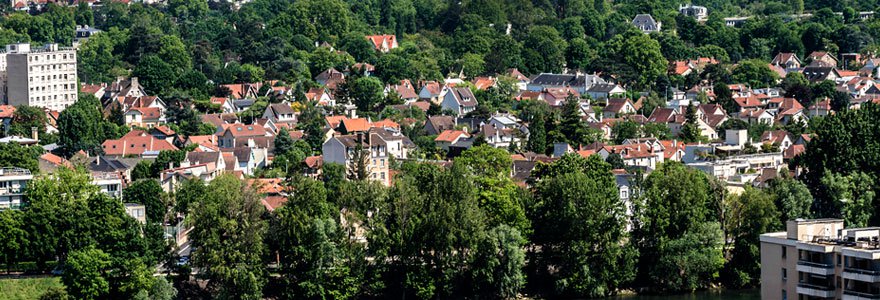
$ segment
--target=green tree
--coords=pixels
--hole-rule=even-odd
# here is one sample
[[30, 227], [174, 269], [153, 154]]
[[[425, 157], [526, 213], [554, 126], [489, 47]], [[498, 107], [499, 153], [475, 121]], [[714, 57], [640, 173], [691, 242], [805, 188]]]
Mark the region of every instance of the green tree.
[[874, 186], [874, 180], [870, 175], [859, 172], [848, 175], [844, 175], [835, 173], [828, 173], [822, 178], [821, 182], [830, 199], [826, 200], [835, 204], [839, 209], [839, 216], [843, 218], [846, 223], [853, 227], [865, 227], [874, 216], [872, 209], [875, 196]]
[[32, 133], [32, 128], [36, 128], [39, 137], [43, 138], [46, 133], [46, 121], [47, 123], [46, 113], [43, 109], [36, 107], [24, 105], [15, 107], [15, 112], [8, 129], [7, 135], [16, 135], [30, 137]]
[[474, 269], [472, 278], [477, 294], [492, 298], [498, 298], [507, 299], [516, 297], [527, 281], [523, 269], [525, 265], [525, 254], [523, 247], [526, 241], [516, 228], [505, 225], [501, 225], [490, 230], [485, 238], [479, 244], [477, 248], [474, 261], [472, 265]]
[[381, 102], [384, 97], [383, 92], [383, 86], [381, 82], [374, 77], [362, 77], [355, 80], [352, 84], [350, 93], [358, 109], [364, 112], [372, 112]]
[[529, 30], [524, 42], [523, 57], [524, 65], [526, 73], [531, 73], [550, 72], [555, 73], [561, 71], [565, 61], [565, 50], [567, 47], [567, 43], [560, 35], [556, 29], [548, 26], [533, 26]]
[[775, 201], [777, 208], [780, 212], [780, 220], [783, 225], [789, 220], [800, 218], [808, 219], [812, 217], [811, 207], [813, 204], [813, 197], [805, 184], [795, 179], [783, 177], [770, 182], [770, 192], [775, 195]]
[[696, 108], [690, 103], [686, 111], [686, 119], [684, 124], [681, 129], [681, 132], [679, 136], [683, 142], [690, 143], [699, 141], [703, 140], [702, 131], [699, 126], [697, 117], [696, 112]]
[[144, 89], [148, 94], [161, 95], [172, 87], [175, 78], [178, 73], [175, 70], [176, 67], [157, 55], [146, 55], [137, 64], [132, 74], [139, 78], [139, 82], [143, 85]]
[[759, 236], [764, 233], [778, 230], [782, 227], [780, 221], [780, 214], [774, 203], [776, 196], [768, 192], [750, 187], [746, 187], [745, 191], [741, 194], [732, 196], [733, 199], [729, 200], [731, 204], [727, 210], [730, 228], [724, 228], [731, 233], [728, 237], [734, 240], [730, 260], [727, 264], [725, 272], [727, 284], [732, 287], [746, 287], [759, 285], [760, 275], [760, 243]]
[[68, 293], [73, 297], [77, 299], [100, 299], [108, 295], [110, 288], [107, 271], [111, 264], [111, 256], [98, 249], [92, 247], [81, 250], [71, 252], [65, 264], [62, 280], [66, 287]]
[[640, 136], [640, 124], [634, 121], [627, 120], [614, 123], [612, 127], [612, 139], [615, 144], [619, 144], [623, 143], [626, 139], [639, 138]]
[[[597, 156], [586, 158], [568, 154], [550, 168], [559, 170], [548, 176], [543, 176], [538, 187], [538, 201], [533, 221], [535, 225], [534, 243], [541, 246], [542, 250], [535, 260], [541, 271], [538, 276], [548, 276], [553, 279], [554, 290], [563, 296], [578, 296], [595, 297], [612, 295], [633, 278], [636, 255], [635, 249], [629, 244], [624, 242], [627, 238], [626, 229], [627, 222], [625, 205], [621, 200], [610, 165]], [[551, 265], [557, 272], [545, 274]]]
[[158, 181], [151, 179], [145, 179], [133, 182], [123, 190], [123, 198], [127, 202], [139, 203], [145, 205], [146, 211], [146, 218], [148, 222], [155, 223], [161, 223], [164, 221], [167, 209], [163, 200], [164, 193]]
[[216, 291], [215, 295], [220, 299], [261, 299], [262, 287], [265, 283], [265, 273], [261, 258], [264, 251], [263, 238], [267, 223], [260, 218], [264, 210], [259, 198], [251, 188], [232, 175], [222, 175], [212, 180], [199, 202], [189, 204], [193, 206], [191, 215], [194, 228], [190, 234], [195, 251], [192, 256], [193, 265], [204, 269], [203, 274], [208, 281], [209, 288]]
[[658, 77], [666, 73], [668, 63], [661, 53], [660, 44], [648, 36], [637, 31], [630, 31], [615, 36], [605, 44], [605, 46], [600, 54], [601, 59], [600, 68], [620, 77], [622, 81], [627, 82], [634, 83], [640, 86], [647, 86], [654, 82]]
[[41, 147], [29, 147], [21, 146], [20, 144], [12, 142], [13, 143], [0, 143], [0, 166], [9, 167], [17, 167], [29, 170], [33, 173], [38, 173], [40, 169], [38, 159], [43, 151]]
[[7, 272], [11, 271], [14, 264], [20, 261], [24, 256], [25, 250], [28, 244], [27, 235], [23, 228], [23, 213], [18, 210], [8, 210], [0, 211], [0, 238], [5, 242], [0, 245], [0, 261], [7, 267]]
[[775, 86], [778, 79], [778, 74], [770, 69], [768, 64], [766, 62], [759, 60], [743, 60], [732, 70], [732, 76], [735, 81], [745, 83], [754, 88]]

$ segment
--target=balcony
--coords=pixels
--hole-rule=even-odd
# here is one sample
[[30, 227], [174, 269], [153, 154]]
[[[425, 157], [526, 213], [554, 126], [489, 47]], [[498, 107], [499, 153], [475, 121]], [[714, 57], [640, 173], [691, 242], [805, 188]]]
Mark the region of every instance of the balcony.
[[880, 271], [871, 270], [852, 267], [845, 267], [841, 275], [844, 279], [853, 280], [871, 283], [880, 283]]
[[835, 288], [828, 285], [821, 285], [805, 283], [798, 283], [797, 288], [797, 293], [803, 295], [824, 298], [833, 298], [836, 293]]
[[814, 262], [799, 260], [797, 263], [797, 271], [807, 273], [821, 275], [833, 275], [835, 272], [834, 266], [833, 264]]
[[880, 294], [872, 293], [867, 293], [848, 290], [844, 290], [842, 298], [844, 300], [871, 300], [880, 299]]

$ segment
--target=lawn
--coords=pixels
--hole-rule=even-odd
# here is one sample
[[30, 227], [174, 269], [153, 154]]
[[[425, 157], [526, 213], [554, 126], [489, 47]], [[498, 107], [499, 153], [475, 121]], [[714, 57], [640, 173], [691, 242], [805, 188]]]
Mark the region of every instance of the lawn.
[[64, 288], [58, 277], [41, 277], [39, 278], [5, 279], [0, 279], [0, 300], [28, 300], [37, 299], [44, 293], [53, 287]]

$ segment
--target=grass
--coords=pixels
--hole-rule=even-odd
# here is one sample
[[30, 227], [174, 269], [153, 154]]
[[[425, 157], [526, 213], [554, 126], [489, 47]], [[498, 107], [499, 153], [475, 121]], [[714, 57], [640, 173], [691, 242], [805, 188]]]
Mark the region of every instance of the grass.
[[63, 288], [63, 285], [58, 277], [41, 277], [37, 278], [4, 279], [0, 279], [0, 300], [28, 300], [37, 299], [51, 288], [55, 287], [59, 288]]

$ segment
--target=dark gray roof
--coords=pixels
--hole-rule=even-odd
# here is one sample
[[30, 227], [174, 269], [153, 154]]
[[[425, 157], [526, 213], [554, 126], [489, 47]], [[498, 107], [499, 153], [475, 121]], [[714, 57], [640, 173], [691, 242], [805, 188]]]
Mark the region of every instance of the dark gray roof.
[[188, 152], [186, 157], [189, 162], [193, 165], [195, 165], [213, 162], [217, 162], [222, 154], [219, 152]]
[[634, 25], [639, 26], [651, 26], [656, 27], [657, 23], [656, 22], [652, 16], [648, 14], [639, 14], [637, 15], [636, 15], [632, 22]]
[[543, 73], [536, 76], [530, 83], [539, 85], [562, 86], [583, 86], [585, 82], [584, 77], [580, 77], [572, 74], [555, 74]]
[[251, 157], [252, 149], [248, 147], [237, 147], [232, 149], [233, 154], [234, 154], [239, 162], [245, 162], [250, 161]]
[[92, 160], [89, 165], [89, 170], [97, 172], [115, 172], [119, 171], [126, 170], [130, 167], [126, 164], [116, 159], [102, 156], [98, 156]]
[[827, 79], [830, 73], [835, 72], [835, 68], [831, 67], [808, 66], [804, 68], [803, 73], [806, 78], [811, 81], [821, 81]]
[[477, 101], [475, 97], [469, 88], [453, 88], [448, 92], [452, 92], [457, 102], [462, 106], [477, 106]]
[[593, 84], [588, 90], [588, 92], [592, 92], [605, 93], [611, 92], [613, 89], [617, 87], [617, 85], [615, 84]]
[[252, 106], [255, 102], [255, 100], [253, 99], [236, 99], [238, 100], [233, 100], [233, 105], [236, 107], [240, 108], [244, 107], [248, 107]]

